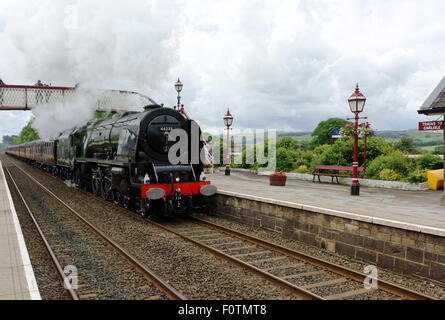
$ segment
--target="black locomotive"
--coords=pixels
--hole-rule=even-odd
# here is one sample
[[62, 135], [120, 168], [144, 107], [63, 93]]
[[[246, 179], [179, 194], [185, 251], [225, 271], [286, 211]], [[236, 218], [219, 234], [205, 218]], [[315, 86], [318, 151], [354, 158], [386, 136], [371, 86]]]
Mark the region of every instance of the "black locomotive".
[[[193, 152], [201, 154], [204, 146], [200, 129], [192, 120], [188, 120], [178, 111], [156, 105], [150, 105], [142, 112], [128, 112], [114, 115], [110, 118], [93, 120], [81, 126], [62, 132], [55, 140], [40, 140], [9, 147], [6, 153], [31, 163], [65, 180], [70, 180], [78, 186], [106, 199], [129, 209], [134, 209], [144, 217], [157, 214], [169, 215], [186, 212], [192, 208], [205, 208], [205, 198], [216, 194], [216, 188], [205, 180], [201, 156], [193, 157]], [[174, 129], [182, 129], [187, 139], [187, 150], [178, 150], [178, 154], [182, 153], [182, 161], [174, 165], [170, 161], [168, 155], [170, 150], [179, 140], [171, 141], [170, 134]], [[193, 126], [198, 129], [198, 134], [193, 133]]]

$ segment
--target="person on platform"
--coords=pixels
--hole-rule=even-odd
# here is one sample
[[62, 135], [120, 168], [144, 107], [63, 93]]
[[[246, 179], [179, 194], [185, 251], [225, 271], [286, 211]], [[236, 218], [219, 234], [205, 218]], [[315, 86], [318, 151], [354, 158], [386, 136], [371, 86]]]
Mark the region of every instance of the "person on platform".
[[[48, 103], [51, 96], [51, 90], [45, 90], [45, 95], [46, 103]], [[45, 87], [49, 87], [52, 85], [49, 85], [45, 83], [45, 84], [42, 85]]]
[[[39, 104], [43, 102], [43, 97], [42, 90], [36, 90], [35, 96], [36, 100], [36, 104]], [[42, 87], [45, 85], [40, 81], [42, 80], [38, 80], [37, 83], [34, 84], [34, 86], [38, 87]]]
[[[0, 89], [0, 105], [3, 105], [4, 100], [3, 93], [3, 89]], [[6, 85], [3, 81], [1, 77], [0, 80], [0, 86]]]

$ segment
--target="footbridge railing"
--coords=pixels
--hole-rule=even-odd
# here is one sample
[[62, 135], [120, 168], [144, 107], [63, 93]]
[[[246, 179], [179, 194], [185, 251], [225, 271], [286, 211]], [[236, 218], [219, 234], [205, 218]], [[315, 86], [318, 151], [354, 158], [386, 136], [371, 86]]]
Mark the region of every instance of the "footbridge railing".
[[[39, 105], [46, 104], [55, 104], [69, 101], [70, 98], [74, 99], [79, 92], [76, 88], [72, 87], [38, 86], [8, 85], [0, 85], [0, 110], [29, 110]], [[117, 111], [134, 110], [135, 106], [143, 106], [151, 104], [157, 104], [152, 99], [136, 92], [116, 90], [102, 90], [94, 92], [95, 97], [97, 96], [96, 102], [98, 111]], [[85, 94], [83, 92], [79, 94]]]

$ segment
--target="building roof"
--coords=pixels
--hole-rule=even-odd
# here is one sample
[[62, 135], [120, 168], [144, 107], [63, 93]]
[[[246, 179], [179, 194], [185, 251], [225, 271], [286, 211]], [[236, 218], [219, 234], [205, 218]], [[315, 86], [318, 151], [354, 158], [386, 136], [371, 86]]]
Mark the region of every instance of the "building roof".
[[419, 114], [432, 115], [438, 115], [445, 114], [445, 76], [439, 83], [436, 87], [427, 98], [418, 111]]

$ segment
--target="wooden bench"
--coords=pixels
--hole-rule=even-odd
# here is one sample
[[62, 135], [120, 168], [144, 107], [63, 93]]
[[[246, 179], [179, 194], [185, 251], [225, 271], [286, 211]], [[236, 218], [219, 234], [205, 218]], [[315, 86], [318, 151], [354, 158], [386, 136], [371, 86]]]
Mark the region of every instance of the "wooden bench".
[[[317, 165], [314, 172], [312, 172], [313, 176], [313, 182], [315, 182], [315, 178], [317, 175], [319, 182], [321, 182], [320, 177], [321, 176], [330, 176], [331, 178], [331, 182], [332, 184], [335, 177], [338, 184], [338, 177], [345, 177], [350, 178], [353, 176], [351, 175], [340, 174], [340, 171], [353, 171], [353, 167], [345, 166], [341, 166], [321, 165]], [[358, 172], [364, 172], [366, 168], [362, 167], [358, 167]], [[336, 172], [338, 173], [333, 173], [321, 172], [325, 170], [337, 171]]]

